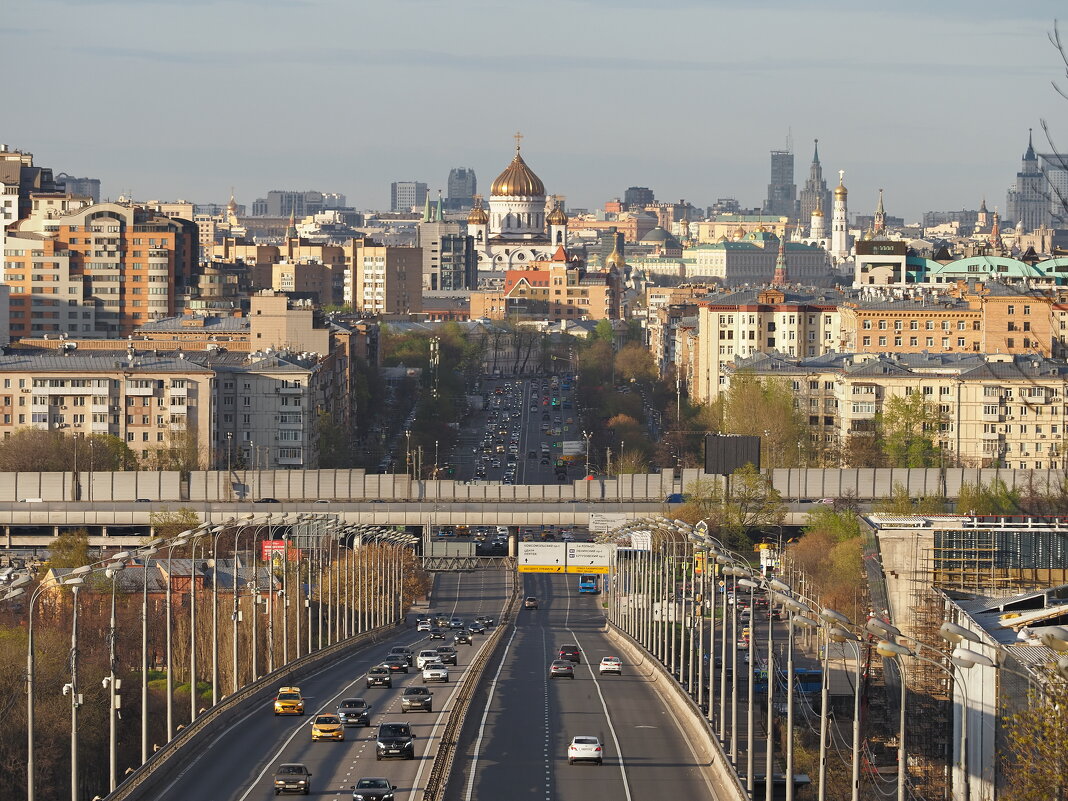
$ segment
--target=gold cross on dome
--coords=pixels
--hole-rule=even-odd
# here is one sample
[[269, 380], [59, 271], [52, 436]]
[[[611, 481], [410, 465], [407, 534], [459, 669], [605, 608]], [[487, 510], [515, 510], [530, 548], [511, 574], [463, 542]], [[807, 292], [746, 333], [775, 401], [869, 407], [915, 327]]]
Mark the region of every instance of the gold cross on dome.
[[516, 150], [519, 151], [521, 144], [521, 140], [525, 137], [518, 131], [514, 134], [514, 138], [516, 142]]

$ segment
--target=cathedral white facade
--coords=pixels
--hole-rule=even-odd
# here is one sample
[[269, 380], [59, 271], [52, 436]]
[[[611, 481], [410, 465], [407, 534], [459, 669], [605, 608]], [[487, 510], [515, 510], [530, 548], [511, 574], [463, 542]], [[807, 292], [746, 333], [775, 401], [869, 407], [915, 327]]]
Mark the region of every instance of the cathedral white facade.
[[521, 267], [531, 262], [551, 259], [558, 247], [567, 247], [567, 216], [557, 204], [548, 205], [544, 184], [522, 159], [518, 134], [514, 159], [491, 185], [488, 212], [478, 197], [468, 217], [468, 234], [473, 237], [480, 271], [502, 271]]

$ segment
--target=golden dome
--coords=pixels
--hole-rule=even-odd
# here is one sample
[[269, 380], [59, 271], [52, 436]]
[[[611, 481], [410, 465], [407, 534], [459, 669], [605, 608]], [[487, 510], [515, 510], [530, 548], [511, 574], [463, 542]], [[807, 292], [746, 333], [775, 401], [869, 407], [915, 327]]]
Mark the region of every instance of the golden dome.
[[488, 214], [482, 206], [481, 198], [476, 198], [475, 205], [469, 213], [467, 220], [468, 225], [486, 225], [489, 221]]
[[626, 267], [625, 259], [619, 249], [618, 240], [617, 238], [612, 253], [606, 258], [604, 267], [607, 270], [614, 268], [621, 270]]
[[547, 216], [546, 221], [549, 225], [567, 225], [568, 221], [568, 216], [561, 210], [559, 203], [557, 203]]
[[812, 215], [812, 216], [817, 217], [823, 217], [824, 213], [821, 208], [818, 207], [813, 210]]
[[526, 164], [521, 155], [517, 144], [515, 156], [506, 169], [492, 182], [490, 196], [528, 197], [545, 195], [545, 188], [543, 183]]
[[840, 184], [834, 188], [834, 195], [836, 199], [843, 199], [848, 195], [848, 191], [844, 185], [844, 171], [840, 171]]

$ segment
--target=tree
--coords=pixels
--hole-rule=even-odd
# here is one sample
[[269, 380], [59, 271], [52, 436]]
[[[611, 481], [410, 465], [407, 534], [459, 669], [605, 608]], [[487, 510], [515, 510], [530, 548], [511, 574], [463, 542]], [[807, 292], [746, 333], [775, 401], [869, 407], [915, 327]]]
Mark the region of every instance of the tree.
[[841, 461], [844, 466], [855, 468], [876, 468], [885, 466], [886, 457], [874, 431], [870, 433], [862, 432], [851, 432], [846, 438], [841, 457]]
[[89, 552], [89, 535], [86, 529], [79, 529], [62, 533], [48, 544], [49, 555], [48, 568], [72, 568], [82, 566], [90, 563]]
[[197, 513], [191, 509], [183, 507], [173, 511], [151, 512], [149, 521], [155, 536], [166, 539], [171, 539], [185, 531], [197, 528], [201, 522]]
[[1019, 514], [1021, 510], [1020, 498], [1021, 494], [1018, 490], [1010, 490], [1001, 479], [996, 479], [988, 485], [963, 483], [959, 491], [956, 508], [957, 514], [995, 515], [1010, 514]]
[[943, 417], [936, 404], [927, 401], [923, 393], [915, 392], [905, 396], [895, 396], [886, 401], [882, 411], [875, 419], [882, 447], [890, 467], [923, 468], [937, 466], [941, 463], [942, 452], [938, 445], [938, 438]]
[[902, 515], [917, 515], [944, 514], [946, 505], [945, 499], [937, 496], [924, 496], [913, 498], [904, 484], [896, 483], [892, 490], [891, 496], [877, 501], [873, 504], [874, 511], [885, 514]]
[[344, 427], [335, 422], [331, 413], [324, 410], [318, 414], [319, 440], [319, 468], [324, 469], [339, 469], [351, 467], [352, 450]]
[[612, 323], [607, 319], [601, 319], [596, 325], [594, 329], [593, 336], [611, 346], [614, 346], [615, 338], [615, 332]]
[[720, 430], [726, 433], [761, 436], [762, 466], [769, 468], [796, 466], [807, 461], [809, 447], [809, 431], [806, 420], [795, 406], [795, 396], [789, 385], [782, 379], [762, 379], [745, 372], [733, 376], [729, 389], [717, 398], [718, 417], [721, 422]]
[[1005, 720], [1006, 748], [1002, 755], [1004, 786], [1000, 796], [1008, 801], [1068, 801], [1068, 728], [1064, 724], [1065, 710], [1068, 706], [1068, 682], [1058, 677], [1051, 677], [1046, 680], [1043, 692], [1031, 691], [1024, 709], [1008, 716]]
[[622, 347], [615, 357], [615, 367], [617, 376], [626, 381], [634, 381], [646, 384], [655, 381], [658, 376], [656, 365], [649, 350], [640, 344], [636, 343], [630, 343]]
[[169, 432], [167, 442], [163, 445], [150, 450], [144, 460], [142, 465], [143, 469], [161, 471], [179, 471], [186, 474], [201, 469], [202, 462], [198, 437], [194, 428], [185, 430]]
[[733, 547], [744, 549], [750, 542], [749, 533], [754, 530], [768, 530], [782, 525], [787, 510], [780, 495], [772, 486], [768, 478], [750, 464], [735, 471], [727, 482], [717, 478], [696, 480], [686, 487], [686, 502], [674, 513], [677, 518], [693, 524], [702, 519]]

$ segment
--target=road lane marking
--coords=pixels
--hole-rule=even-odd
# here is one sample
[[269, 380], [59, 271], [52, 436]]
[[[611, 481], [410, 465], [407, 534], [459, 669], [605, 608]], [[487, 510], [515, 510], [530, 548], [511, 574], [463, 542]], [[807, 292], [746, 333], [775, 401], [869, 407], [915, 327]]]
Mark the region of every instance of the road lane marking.
[[[592, 668], [589, 659], [585, 659], [584, 663], [588, 670], [597, 692], [605, 715], [606, 721], [614, 743], [619, 762], [619, 768], [627, 801], [633, 801], [626, 773], [625, 764], [617, 734], [596, 674]], [[571, 593], [567, 592], [567, 605], [565, 615], [565, 628], [572, 636], [582, 652], [585, 653], [585, 649], [581, 644], [575, 632], [571, 629], [569, 621], [571, 605]]]
[[480, 724], [474, 748], [474, 753], [470, 765], [468, 782], [465, 797], [466, 801], [471, 801], [476, 770], [479, 759], [481, 746], [488, 717], [494, 698], [497, 685], [510, 649], [517, 632], [518, 628], [514, 626], [491, 684], [483, 715]]

